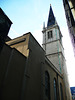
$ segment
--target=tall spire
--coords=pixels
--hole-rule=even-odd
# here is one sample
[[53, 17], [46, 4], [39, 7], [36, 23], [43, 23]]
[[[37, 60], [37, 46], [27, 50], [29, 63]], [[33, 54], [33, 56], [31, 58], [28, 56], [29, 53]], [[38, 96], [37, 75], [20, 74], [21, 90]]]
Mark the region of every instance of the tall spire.
[[54, 14], [50, 3], [50, 8], [48, 20], [47, 27], [48, 27], [55, 24], [56, 21], [54, 15]]

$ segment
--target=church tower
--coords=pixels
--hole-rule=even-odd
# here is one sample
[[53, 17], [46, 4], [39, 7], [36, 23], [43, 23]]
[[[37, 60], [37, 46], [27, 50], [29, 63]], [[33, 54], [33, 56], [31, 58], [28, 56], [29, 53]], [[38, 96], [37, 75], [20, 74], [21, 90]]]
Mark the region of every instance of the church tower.
[[42, 30], [43, 34], [43, 48], [45, 51], [47, 57], [52, 63], [56, 68], [56, 70], [58, 70], [63, 76], [63, 80], [65, 88], [66, 93], [65, 91], [66, 94], [67, 92], [66, 96], [66, 100], [71, 100], [71, 95], [70, 91], [68, 78], [67, 71], [66, 63], [64, 55], [64, 49], [62, 43], [62, 35], [59, 27], [57, 23], [52, 9], [51, 4], [50, 6], [49, 16], [48, 19], [47, 26], [46, 28], [44, 24], [43, 28], [43, 32]]
[[57, 23], [52, 9], [51, 4], [50, 7], [49, 15], [48, 19], [47, 26], [46, 28], [44, 24], [43, 31], [42, 30], [43, 34], [43, 47], [46, 53], [46, 55], [48, 58], [55, 66], [62, 74], [63, 70], [63, 63], [64, 55], [63, 50], [62, 39], [62, 35], [59, 27]]

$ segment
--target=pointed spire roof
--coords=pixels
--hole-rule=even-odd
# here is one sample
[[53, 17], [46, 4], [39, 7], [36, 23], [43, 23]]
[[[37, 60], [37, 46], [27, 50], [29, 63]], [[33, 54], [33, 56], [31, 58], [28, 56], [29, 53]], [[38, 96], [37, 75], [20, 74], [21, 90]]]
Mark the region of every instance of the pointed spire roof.
[[55, 24], [56, 21], [54, 15], [54, 14], [50, 3], [50, 8], [48, 20], [47, 27], [48, 27]]

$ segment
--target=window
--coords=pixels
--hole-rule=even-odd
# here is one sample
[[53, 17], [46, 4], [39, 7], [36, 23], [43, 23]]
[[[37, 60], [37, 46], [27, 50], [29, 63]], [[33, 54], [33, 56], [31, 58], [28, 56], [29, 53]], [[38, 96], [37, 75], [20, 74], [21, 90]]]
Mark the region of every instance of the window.
[[54, 100], [57, 100], [57, 88], [56, 79], [54, 79]]
[[49, 31], [48, 34], [48, 39], [53, 38], [53, 36], [52, 31]]
[[75, 4], [73, 0], [69, 1], [69, 6], [73, 16], [73, 17], [75, 21]]
[[45, 75], [45, 94], [48, 98], [50, 100], [50, 80], [48, 72], [46, 70]]
[[61, 96], [61, 100], [63, 100], [63, 95], [62, 84], [60, 82], [60, 90]]
[[73, 41], [75, 44], [75, 36], [73, 34]]

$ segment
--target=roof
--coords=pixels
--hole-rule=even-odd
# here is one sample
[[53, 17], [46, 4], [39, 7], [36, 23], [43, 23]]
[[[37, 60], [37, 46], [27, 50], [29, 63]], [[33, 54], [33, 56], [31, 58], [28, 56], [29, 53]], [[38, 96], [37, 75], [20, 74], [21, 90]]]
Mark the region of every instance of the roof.
[[55, 24], [56, 21], [55, 18], [51, 5], [50, 4], [50, 9], [49, 14], [47, 26], [48, 27]]

